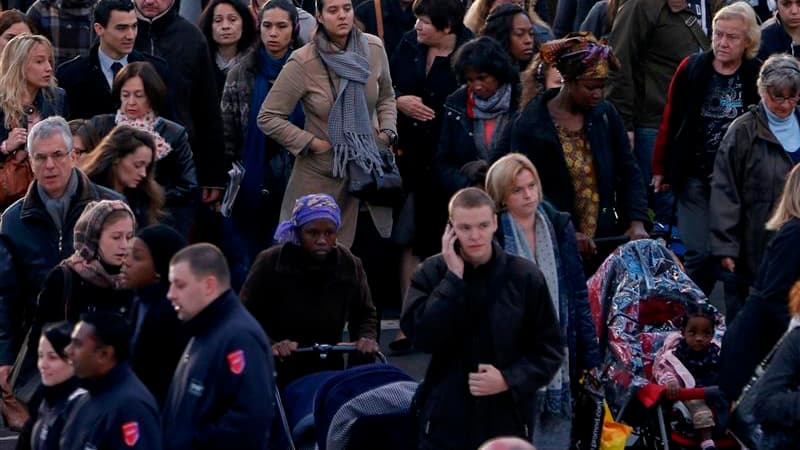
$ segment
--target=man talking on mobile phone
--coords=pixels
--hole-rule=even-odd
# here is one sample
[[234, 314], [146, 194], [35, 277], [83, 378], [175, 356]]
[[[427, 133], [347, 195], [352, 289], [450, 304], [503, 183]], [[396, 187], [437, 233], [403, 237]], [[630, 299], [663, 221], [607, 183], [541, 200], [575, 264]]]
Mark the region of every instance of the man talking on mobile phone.
[[401, 318], [401, 328], [418, 349], [432, 354], [431, 362], [417, 396], [420, 432], [419, 449], [455, 449], [476, 448], [488, 439], [499, 436], [517, 436], [530, 441], [532, 434], [532, 417], [536, 391], [551, 380], [564, 358], [558, 323], [543, 275], [532, 262], [506, 253], [493, 241], [497, 220], [492, 199], [481, 189], [467, 188], [459, 191], [451, 198], [449, 205], [450, 222], [442, 238], [442, 253], [426, 259], [413, 276], [406, 301], [408, 307]]

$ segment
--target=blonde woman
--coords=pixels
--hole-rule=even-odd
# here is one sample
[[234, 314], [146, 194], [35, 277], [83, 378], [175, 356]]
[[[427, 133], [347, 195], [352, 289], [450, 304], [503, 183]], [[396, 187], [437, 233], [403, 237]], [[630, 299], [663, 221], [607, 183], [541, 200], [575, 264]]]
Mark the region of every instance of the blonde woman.
[[794, 284], [789, 294], [789, 312], [792, 317], [787, 334], [780, 345], [776, 347], [775, 353], [762, 377], [759, 381], [753, 413], [763, 429], [763, 436], [759, 445], [760, 450], [784, 450], [796, 449], [800, 444], [800, 431], [797, 425], [800, 420], [800, 414], [796, 408], [799, 384], [800, 370], [800, 324], [800, 282]]
[[[569, 214], [559, 211], [543, 200], [541, 181], [535, 167], [527, 157], [518, 153], [511, 153], [497, 160], [487, 172], [486, 190], [495, 202], [499, 215], [496, 239], [506, 252], [533, 261], [542, 271], [559, 320], [562, 339], [569, 357], [565, 359], [559, 371], [546, 388], [547, 394], [538, 396], [535, 410], [534, 443], [540, 448], [568, 448], [570, 444], [572, 386], [582, 372], [600, 365], [600, 356], [595, 329], [592, 322], [585, 279], [574, 228]], [[542, 401], [546, 398], [560, 401]]]
[[15, 37], [8, 42], [0, 56], [0, 162], [12, 156], [21, 162], [28, 156], [25, 151], [28, 129], [40, 120], [53, 115], [63, 115], [65, 100], [65, 92], [56, 86], [52, 46], [46, 38], [38, 35], [24, 34]]
[[764, 358], [786, 329], [790, 319], [787, 309], [787, 301], [792, 285], [800, 279], [800, 195], [800, 165], [795, 165], [788, 175], [780, 198], [773, 214], [766, 224], [767, 230], [774, 231], [775, 235], [766, 248], [765, 255], [753, 290], [739, 314], [729, 326], [723, 341], [721, 358], [722, 372], [726, 374], [721, 385], [728, 398], [736, 398], [749, 379], [758, 363]]

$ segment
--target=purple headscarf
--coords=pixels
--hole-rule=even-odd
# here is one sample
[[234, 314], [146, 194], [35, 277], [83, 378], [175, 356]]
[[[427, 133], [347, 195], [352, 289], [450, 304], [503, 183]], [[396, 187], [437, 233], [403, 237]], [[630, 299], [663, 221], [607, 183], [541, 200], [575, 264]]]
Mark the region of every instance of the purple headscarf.
[[298, 231], [304, 225], [318, 219], [326, 219], [332, 221], [338, 230], [341, 226], [340, 209], [334, 198], [327, 194], [309, 194], [296, 200], [292, 213], [291, 219], [283, 222], [278, 225], [274, 238], [277, 243], [283, 243], [290, 242], [298, 244], [299, 240]]

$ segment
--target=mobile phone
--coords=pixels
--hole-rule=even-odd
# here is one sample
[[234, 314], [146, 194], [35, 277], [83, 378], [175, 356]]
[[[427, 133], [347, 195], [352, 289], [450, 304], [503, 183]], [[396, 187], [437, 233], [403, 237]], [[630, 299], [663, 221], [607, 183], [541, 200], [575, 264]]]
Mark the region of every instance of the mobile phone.
[[[454, 243], [454, 251], [458, 254], [460, 255], [461, 250], [461, 246], [460, 242], [457, 238]], [[454, 231], [454, 227], [452, 221], [448, 220], [448, 227]]]

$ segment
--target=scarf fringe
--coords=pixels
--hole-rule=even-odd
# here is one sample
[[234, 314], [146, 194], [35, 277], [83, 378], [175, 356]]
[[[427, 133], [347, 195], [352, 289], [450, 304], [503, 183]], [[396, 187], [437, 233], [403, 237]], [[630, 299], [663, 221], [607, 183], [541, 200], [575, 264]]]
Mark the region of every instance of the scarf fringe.
[[347, 167], [350, 162], [357, 164], [370, 173], [374, 173], [381, 177], [384, 174], [382, 161], [375, 147], [375, 141], [373, 135], [367, 135], [350, 132], [344, 132], [345, 142], [335, 145], [332, 150], [334, 152], [333, 169], [333, 175], [337, 178], [344, 178], [347, 174]]

